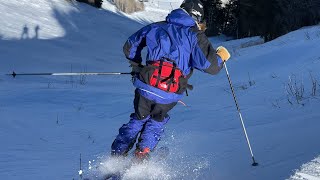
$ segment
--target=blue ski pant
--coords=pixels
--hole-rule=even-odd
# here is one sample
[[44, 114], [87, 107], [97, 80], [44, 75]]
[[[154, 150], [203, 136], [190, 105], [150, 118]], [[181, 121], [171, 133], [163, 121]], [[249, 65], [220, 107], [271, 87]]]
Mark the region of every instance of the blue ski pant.
[[178, 103], [163, 104], [159, 104], [152, 101], [144, 97], [136, 90], [135, 93], [134, 105], [135, 113], [131, 114], [129, 123], [125, 124], [119, 129], [119, 133], [112, 144], [111, 149], [111, 153], [114, 155], [125, 155], [131, 150], [138, 139], [136, 146], [137, 150], [142, 150], [148, 147], [152, 152], [160, 140], [164, 132], [164, 126], [170, 118], [167, 113]]

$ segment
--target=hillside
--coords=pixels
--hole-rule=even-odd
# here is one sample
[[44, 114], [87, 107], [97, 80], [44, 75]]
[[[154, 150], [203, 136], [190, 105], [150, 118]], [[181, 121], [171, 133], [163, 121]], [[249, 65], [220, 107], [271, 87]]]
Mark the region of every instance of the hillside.
[[[127, 37], [143, 26], [139, 22], [133, 21], [134, 17], [120, 15], [105, 8], [98, 10], [87, 5], [77, 3], [71, 4], [58, 0], [22, 0], [0, 2], [0, 21], [3, 25], [0, 29], [0, 115], [1, 119], [0, 124], [0, 178], [8, 180], [33, 179], [78, 179], [79, 161], [80, 154], [85, 175], [93, 176], [101, 174], [103, 170], [97, 172], [89, 168], [101, 162], [110, 163], [108, 159], [111, 144], [120, 126], [129, 120], [129, 116], [133, 109], [132, 104], [134, 88], [131, 84], [129, 76], [88, 76], [72, 77], [34, 76], [18, 76], [14, 79], [4, 74], [14, 71], [18, 73], [51, 72], [129, 72], [130, 70], [122, 52], [122, 47]], [[126, 175], [126, 179], [196, 179], [234, 180], [243, 179], [249, 180], [292, 179], [319, 179], [319, 153], [320, 145], [317, 140], [320, 135], [319, 89], [320, 47], [320, 26], [302, 28], [265, 44], [246, 47], [250, 39], [226, 42], [213, 39], [213, 46], [225, 45], [233, 56], [227, 63], [255, 156], [260, 165], [256, 167], [251, 167], [251, 159], [224, 70], [216, 76], [210, 76], [197, 71], [189, 81], [196, 87], [183, 100], [189, 107], [180, 104], [170, 113], [171, 119], [166, 128], [166, 135], [158, 146], [170, 147], [170, 154], [164, 163], [152, 162], [144, 167], [130, 169]], [[291, 96], [290, 91], [294, 94], [303, 96]], [[290, 86], [295, 90], [287, 91]]]

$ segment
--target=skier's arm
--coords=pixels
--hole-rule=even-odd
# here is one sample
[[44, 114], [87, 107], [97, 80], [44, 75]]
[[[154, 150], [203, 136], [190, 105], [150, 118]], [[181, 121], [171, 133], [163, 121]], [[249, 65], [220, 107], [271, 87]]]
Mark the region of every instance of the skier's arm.
[[145, 37], [150, 28], [150, 26], [146, 26], [144, 27], [129, 37], [123, 47], [123, 51], [127, 59], [128, 59], [136, 63], [140, 64], [142, 61], [141, 53], [142, 49], [146, 46], [146, 37]]
[[213, 75], [218, 73], [223, 67], [223, 60], [216, 53], [216, 51], [211, 44], [208, 39], [204, 32], [198, 32], [197, 37], [197, 41], [195, 46], [193, 50], [191, 58], [192, 58], [192, 66], [197, 69], [199, 70]]

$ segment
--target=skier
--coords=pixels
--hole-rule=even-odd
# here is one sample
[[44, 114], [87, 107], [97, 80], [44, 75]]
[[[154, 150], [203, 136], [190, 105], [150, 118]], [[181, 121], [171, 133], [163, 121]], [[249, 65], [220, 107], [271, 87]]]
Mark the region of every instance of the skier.
[[[197, 69], [203, 72], [215, 75], [223, 68], [223, 61], [227, 61], [231, 56], [225, 47], [218, 47], [215, 51], [204, 32], [205, 28], [203, 3], [199, 0], [185, 0], [181, 5], [179, 9], [175, 9], [166, 17], [166, 21], [153, 23], [144, 27], [129, 37], [124, 45], [123, 50], [125, 55], [132, 67], [133, 83], [136, 88], [135, 92], [134, 105], [135, 112], [131, 114], [130, 121], [119, 129], [119, 133], [112, 144], [111, 149], [111, 154], [118, 156], [125, 156], [133, 147], [138, 137], [135, 153], [135, 157], [142, 160], [148, 158], [150, 152], [154, 150], [164, 132], [164, 126], [170, 119], [168, 113], [177, 103], [182, 97], [188, 86], [188, 80], [192, 74], [193, 69]], [[145, 67], [142, 64], [141, 51], [145, 46], [148, 50]]]

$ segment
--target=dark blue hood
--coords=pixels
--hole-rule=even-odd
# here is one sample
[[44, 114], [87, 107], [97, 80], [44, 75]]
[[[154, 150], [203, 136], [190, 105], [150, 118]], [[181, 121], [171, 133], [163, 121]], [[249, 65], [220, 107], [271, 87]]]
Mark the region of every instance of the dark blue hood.
[[183, 25], [183, 26], [187, 26], [191, 27], [196, 25], [195, 21], [187, 12], [182, 9], [175, 9], [166, 17], [166, 21], [169, 23]]

